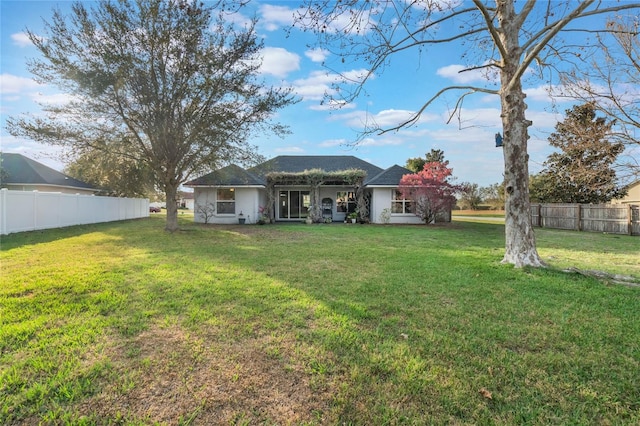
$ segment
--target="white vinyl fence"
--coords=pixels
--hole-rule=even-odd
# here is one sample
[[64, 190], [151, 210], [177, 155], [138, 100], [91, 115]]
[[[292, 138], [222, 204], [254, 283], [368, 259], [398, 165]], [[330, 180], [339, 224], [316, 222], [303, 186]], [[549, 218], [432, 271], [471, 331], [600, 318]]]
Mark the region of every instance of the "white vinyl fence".
[[142, 199], [107, 197], [88, 195], [41, 192], [14, 191], [4, 189], [0, 189], [0, 235], [19, 232], [63, 227], [76, 225], [106, 222], [140, 218], [149, 216], [149, 199]]

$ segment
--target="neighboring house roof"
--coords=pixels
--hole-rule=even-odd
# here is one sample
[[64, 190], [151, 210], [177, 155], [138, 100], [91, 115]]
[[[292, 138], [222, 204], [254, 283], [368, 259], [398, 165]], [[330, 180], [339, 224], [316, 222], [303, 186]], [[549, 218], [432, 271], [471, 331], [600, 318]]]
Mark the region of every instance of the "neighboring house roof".
[[397, 186], [404, 175], [413, 173], [412, 171], [406, 168], [396, 165], [395, 165], [378, 174], [365, 181], [365, 186]]
[[20, 154], [10, 153], [1, 153], [2, 185], [44, 185], [71, 188], [80, 188], [86, 190], [98, 191], [98, 189], [87, 183], [73, 178], [35, 161]]
[[[306, 170], [319, 169], [329, 172], [357, 169], [365, 171], [368, 176], [377, 176], [383, 173], [383, 169], [354, 156], [279, 156], [246, 170], [236, 165], [230, 165], [188, 182], [184, 185], [192, 186], [266, 186], [266, 178], [269, 173], [274, 172], [299, 173]], [[411, 172], [402, 168], [404, 174]], [[395, 184], [399, 182], [401, 174]], [[386, 170], [393, 169], [399, 165]]]

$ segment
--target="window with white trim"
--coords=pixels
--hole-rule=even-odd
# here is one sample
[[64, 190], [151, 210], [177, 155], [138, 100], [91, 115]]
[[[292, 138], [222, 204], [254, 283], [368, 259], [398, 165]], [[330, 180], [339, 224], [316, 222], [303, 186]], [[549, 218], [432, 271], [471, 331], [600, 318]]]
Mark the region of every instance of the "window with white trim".
[[232, 187], [227, 189], [217, 189], [216, 198], [216, 214], [235, 214], [235, 191]]
[[401, 192], [397, 190], [392, 190], [391, 213], [396, 214], [414, 214], [413, 207], [413, 201], [410, 199], [404, 198]]

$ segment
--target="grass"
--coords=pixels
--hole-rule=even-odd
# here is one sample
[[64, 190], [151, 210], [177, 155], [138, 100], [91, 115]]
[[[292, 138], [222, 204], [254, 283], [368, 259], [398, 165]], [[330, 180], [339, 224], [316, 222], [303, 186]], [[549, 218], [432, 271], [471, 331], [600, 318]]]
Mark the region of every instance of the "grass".
[[505, 214], [504, 210], [452, 210], [452, 215], [455, 219], [456, 216], [464, 216], [483, 217], [504, 218]]
[[172, 235], [164, 232], [162, 214], [148, 219], [2, 236], [0, 256], [0, 424], [412, 424], [640, 424], [640, 290], [560, 271], [569, 266], [633, 276], [640, 282], [640, 238], [537, 229], [539, 253], [551, 266], [543, 270], [517, 270], [502, 264], [503, 225], [465, 222], [436, 227], [352, 225], [200, 226], [183, 217], [182, 230]]

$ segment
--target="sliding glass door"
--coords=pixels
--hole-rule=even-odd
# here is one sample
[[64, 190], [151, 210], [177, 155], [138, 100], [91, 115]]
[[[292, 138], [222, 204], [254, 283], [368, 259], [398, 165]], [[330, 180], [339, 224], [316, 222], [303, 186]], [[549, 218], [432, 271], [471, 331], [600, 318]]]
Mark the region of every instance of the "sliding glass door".
[[278, 199], [279, 207], [278, 211], [279, 213], [279, 219], [297, 219], [306, 218], [308, 215], [308, 211], [310, 204], [310, 191], [282, 190], [279, 193], [279, 201]]

